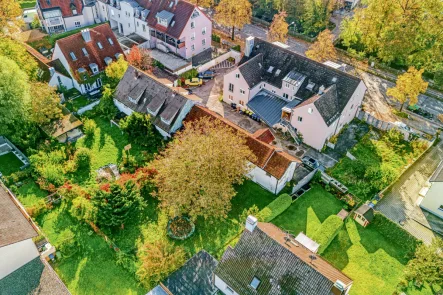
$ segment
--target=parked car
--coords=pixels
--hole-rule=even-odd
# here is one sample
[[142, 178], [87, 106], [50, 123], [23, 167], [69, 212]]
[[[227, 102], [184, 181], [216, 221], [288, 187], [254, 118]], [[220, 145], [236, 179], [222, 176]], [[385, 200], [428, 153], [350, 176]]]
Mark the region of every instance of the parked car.
[[407, 107], [408, 110], [425, 118], [429, 119], [433, 119], [434, 117], [435, 116], [431, 113], [421, 108], [416, 105], [411, 105]]
[[185, 85], [190, 86], [201, 86], [203, 84], [203, 80], [199, 78], [191, 78], [193, 79], [189, 79], [185, 80]]
[[207, 71], [200, 73], [198, 76], [198, 78], [206, 80], [210, 80], [214, 78], [215, 76], [215, 72], [211, 71]]
[[315, 159], [308, 156], [304, 156], [302, 159], [302, 163], [309, 168], [313, 170], [318, 168], [319, 170], [323, 171], [325, 170], [324, 166], [323, 166]]

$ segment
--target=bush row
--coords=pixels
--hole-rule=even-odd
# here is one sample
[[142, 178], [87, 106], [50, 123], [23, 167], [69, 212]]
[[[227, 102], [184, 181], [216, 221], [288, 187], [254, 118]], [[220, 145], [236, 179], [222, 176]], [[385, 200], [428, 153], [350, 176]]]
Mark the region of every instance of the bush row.
[[257, 220], [265, 222], [269, 222], [285, 211], [285, 210], [289, 208], [292, 203], [292, 198], [290, 195], [286, 194], [282, 194], [264, 208], [258, 213]]
[[316, 231], [312, 237], [313, 240], [320, 244], [320, 247], [317, 253], [321, 254], [329, 245], [336, 236], [343, 226], [343, 222], [341, 218], [336, 215], [331, 215], [323, 222], [320, 228]]

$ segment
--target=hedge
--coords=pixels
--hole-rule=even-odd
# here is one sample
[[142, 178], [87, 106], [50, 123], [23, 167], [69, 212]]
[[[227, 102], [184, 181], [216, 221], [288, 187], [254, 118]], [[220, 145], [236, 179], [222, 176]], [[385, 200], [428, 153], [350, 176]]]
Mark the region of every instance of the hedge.
[[341, 218], [336, 215], [331, 215], [323, 222], [320, 228], [316, 231], [312, 237], [313, 240], [320, 244], [318, 252], [320, 254], [325, 250], [336, 236], [343, 226], [343, 222]]
[[274, 200], [259, 212], [257, 217], [260, 221], [269, 222], [275, 218], [289, 208], [292, 203], [292, 198], [290, 195], [286, 194], [282, 194]]

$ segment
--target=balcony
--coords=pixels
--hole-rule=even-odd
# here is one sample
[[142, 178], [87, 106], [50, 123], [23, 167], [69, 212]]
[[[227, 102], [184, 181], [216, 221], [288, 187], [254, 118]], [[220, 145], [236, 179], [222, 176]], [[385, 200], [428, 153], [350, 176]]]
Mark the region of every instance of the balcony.
[[48, 27], [51, 26], [58, 26], [63, 25], [63, 22], [61, 18], [59, 17], [54, 17], [56, 18], [52, 18], [46, 19], [46, 22]]

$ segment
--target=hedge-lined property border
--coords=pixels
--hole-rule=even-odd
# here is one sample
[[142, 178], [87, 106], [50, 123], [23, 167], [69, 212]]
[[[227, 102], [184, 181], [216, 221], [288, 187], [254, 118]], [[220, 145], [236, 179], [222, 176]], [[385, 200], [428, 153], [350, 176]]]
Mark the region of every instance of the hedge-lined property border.
[[328, 247], [332, 241], [337, 235], [342, 228], [344, 224], [342, 219], [336, 215], [330, 215], [321, 225], [321, 227], [316, 231], [312, 237], [313, 240], [320, 244], [319, 251], [318, 249], [318, 254], [322, 254]]
[[285, 211], [291, 206], [292, 202], [292, 197], [288, 194], [282, 194], [265, 207], [259, 212], [257, 217], [259, 221], [269, 222], [281, 214]]

